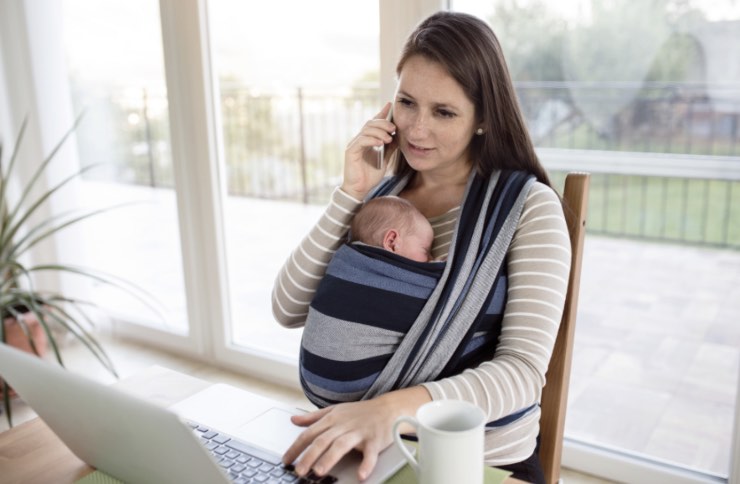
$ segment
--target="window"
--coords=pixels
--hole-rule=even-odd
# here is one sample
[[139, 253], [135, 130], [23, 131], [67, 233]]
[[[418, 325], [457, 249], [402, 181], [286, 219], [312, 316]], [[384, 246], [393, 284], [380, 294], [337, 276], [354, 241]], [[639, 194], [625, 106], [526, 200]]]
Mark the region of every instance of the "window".
[[[727, 58], [727, 45], [740, 45], [740, 8], [733, 2], [521, 1], [455, 0], [452, 7], [488, 19], [503, 46], [530, 130], [541, 158], [556, 180], [562, 180], [562, 171], [582, 169], [592, 173], [589, 214], [589, 236], [586, 241], [566, 430], [569, 441], [722, 477], [727, 477], [731, 463], [732, 423], [736, 411], [740, 342], [734, 318], [740, 241], [740, 186], [735, 175], [740, 148], [740, 75]], [[612, 478], [625, 480], [624, 468]], [[570, 461], [565, 464], [582, 468], [583, 462]]]
[[377, 2], [370, 0], [349, 3], [337, 0], [318, 4], [296, 0], [255, 3], [215, 0], [210, 3], [210, 20], [215, 70], [218, 81], [227, 196], [225, 210], [226, 251], [230, 286], [231, 324], [227, 338], [237, 345], [274, 352], [289, 360], [297, 361], [301, 331], [281, 329], [271, 315], [270, 296], [272, 285], [280, 267], [320, 215], [332, 190], [341, 180], [344, 145], [378, 108], [379, 27]]
[[[159, 345], [170, 346], [243, 370], [295, 384], [295, 363], [300, 331], [281, 330], [270, 316], [269, 293], [278, 268], [321, 211], [341, 172], [343, 145], [378, 106], [378, 66], [394, 65], [397, 49], [381, 59], [379, 45], [419, 20], [405, 2], [379, 2], [388, 15], [378, 16], [378, 2], [260, 2], [180, 0], [105, 2], [64, 0], [62, 16], [51, 15], [27, 2], [17, 4], [47, 22], [59, 18], [66, 30], [60, 40], [32, 31], [34, 42], [65, 42], [74, 110], [88, 109], [77, 138], [81, 164], [106, 161], [84, 178], [80, 199], [96, 206], [135, 201], [88, 223], [84, 249], [89, 263], [134, 281], [161, 300], [166, 325], [137, 302], [97, 286], [93, 297], [116, 309], [123, 329]], [[731, 1], [691, 2], [672, 0], [620, 7], [625, 0], [602, 3], [456, 0], [452, 6], [489, 20], [501, 38], [538, 151], [557, 182], [566, 170], [585, 169], [593, 173], [590, 216], [566, 435], [566, 465], [595, 473], [603, 470], [568, 455], [573, 443], [695, 470], [702, 474], [727, 476], [730, 458], [731, 424], [737, 405], [738, 354], [737, 307], [740, 188], [738, 182], [740, 80], [728, 60], [738, 44], [738, 6]], [[412, 6], [436, 10], [438, 3], [418, 0]], [[621, 466], [611, 478], [626, 479]], [[171, 74], [165, 88], [164, 65]]]
[[63, 8], [64, 43], [74, 112], [84, 114], [76, 132], [80, 166], [99, 165], [87, 172], [81, 185], [80, 202], [91, 209], [114, 206], [118, 207], [84, 222], [87, 243], [84, 256], [88, 265], [132, 282], [147, 294], [138, 299], [102, 283], [93, 289], [93, 297], [103, 307], [113, 310], [116, 317], [177, 334], [187, 334], [189, 330], [184, 291], [179, 231], [170, 146], [167, 95], [165, 84], [158, 4], [144, 0], [109, 2], [82, 0], [64, 0]]

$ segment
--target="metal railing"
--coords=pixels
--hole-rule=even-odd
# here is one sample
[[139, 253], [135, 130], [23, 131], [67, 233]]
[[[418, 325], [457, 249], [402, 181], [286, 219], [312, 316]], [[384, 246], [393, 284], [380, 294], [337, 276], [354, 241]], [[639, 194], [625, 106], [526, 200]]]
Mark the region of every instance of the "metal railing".
[[589, 202], [589, 232], [617, 236], [721, 247], [740, 248], [740, 157], [726, 157], [691, 155], [611, 152], [607, 151], [540, 148], [537, 153], [550, 173], [555, 187], [562, 187], [567, 171], [586, 171], [592, 174]]
[[[590, 232], [740, 249], [740, 85], [656, 83], [517, 83], [517, 90], [532, 136], [545, 166], [551, 170], [557, 186], [566, 171], [585, 170], [594, 173], [590, 201]], [[285, 92], [263, 92], [241, 86], [225, 85], [221, 86], [221, 109], [227, 186], [230, 195], [324, 204], [341, 177], [344, 146], [378, 109], [378, 90], [374, 86], [327, 92], [299, 88]], [[99, 108], [109, 120], [116, 169], [109, 175], [119, 181], [168, 187], [173, 185], [168, 136], [165, 92], [142, 91], [109, 97]], [[98, 139], [97, 130], [87, 138]], [[101, 123], [91, 123], [99, 131]]]
[[325, 203], [330, 190], [336, 185], [342, 172], [344, 146], [364, 122], [377, 112], [377, 89], [357, 88], [342, 94], [307, 91], [299, 88], [292, 92], [265, 94], [238, 87], [225, 87], [221, 91], [225, 158], [229, 191], [231, 195], [278, 199], [300, 200], [305, 203]]

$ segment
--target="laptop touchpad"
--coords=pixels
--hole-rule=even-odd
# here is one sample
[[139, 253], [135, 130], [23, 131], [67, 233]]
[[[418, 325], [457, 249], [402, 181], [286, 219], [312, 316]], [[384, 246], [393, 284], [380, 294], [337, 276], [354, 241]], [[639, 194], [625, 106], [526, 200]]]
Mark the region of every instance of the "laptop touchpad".
[[234, 437], [279, 455], [283, 454], [295, 440], [305, 429], [295, 425], [290, 421], [291, 413], [285, 410], [278, 408], [271, 408], [247, 423], [241, 426], [235, 431], [231, 433]]

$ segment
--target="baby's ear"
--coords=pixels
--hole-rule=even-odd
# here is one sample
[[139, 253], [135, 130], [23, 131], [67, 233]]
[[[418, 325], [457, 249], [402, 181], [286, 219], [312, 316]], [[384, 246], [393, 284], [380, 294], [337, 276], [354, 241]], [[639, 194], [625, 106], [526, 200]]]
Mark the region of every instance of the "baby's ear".
[[398, 238], [398, 232], [394, 229], [389, 229], [385, 234], [383, 240], [383, 248], [390, 251], [395, 252], [396, 250], [396, 246]]

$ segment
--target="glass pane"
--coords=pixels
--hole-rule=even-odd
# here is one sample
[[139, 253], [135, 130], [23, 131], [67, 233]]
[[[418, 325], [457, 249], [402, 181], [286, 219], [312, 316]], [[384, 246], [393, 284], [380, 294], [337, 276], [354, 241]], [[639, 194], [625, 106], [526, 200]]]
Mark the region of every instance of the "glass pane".
[[379, 47], [378, 6], [375, 0], [348, 2], [338, 0], [316, 3], [293, 0], [253, 3], [230, 0], [210, 1], [210, 19], [216, 71], [219, 80], [228, 196], [226, 211], [227, 254], [231, 288], [232, 342], [259, 348], [296, 360], [301, 331], [281, 329], [271, 315], [270, 292], [279, 268], [319, 216], [332, 190], [340, 181], [344, 146], [365, 120], [378, 110]]
[[[573, 158], [586, 155], [593, 165], [589, 204], [589, 234], [586, 240], [565, 436], [609, 449], [617, 449], [720, 476], [728, 475], [740, 356], [740, 336], [736, 315], [740, 307], [740, 233], [739, 183], [728, 178], [692, 179], [682, 173], [681, 163], [701, 164], [740, 154], [740, 72], [727, 62], [727, 45], [740, 45], [740, 5], [733, 1], [699, 2], [668, 0], [655, 2], [607, 1], [560, 1], [454, 0], [453, 7], [488, 20], [502, 43], [532, 136], [538, 148], [574, 149]], [[646, 176], [631, 172], [618, 162], [638, 155], [662, 173]], [[565, 173], [552, 173], [556, 186], [561, 188]], [[546, 166], [548, 150], [541, 150]]]
[[73, 103], [76, 111], [85, 113], [77, 133], [79, 156], [83, 166], [100, 165], [85, 173], [80, 200], [90, 209], [123, 205], [84, 222], [87, 236], [86, 256], [88, 265], [132, 282], [146, 293], [147, 304], [110, 286], [99, 284], [94, 291], [94, 299], [111, 310], [121, 319], [184, 334], [188, 329], [169, 136], [169, 128], [158, 3], [145, 0], [133, 0], [100, 2], [93, 0], [64, 0], [64, 37]]

